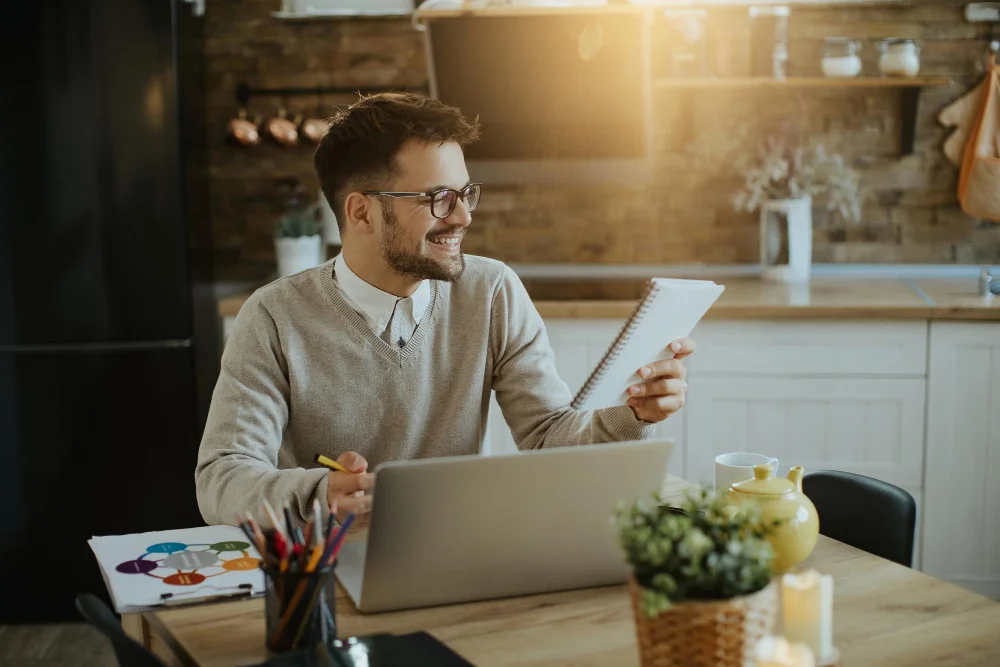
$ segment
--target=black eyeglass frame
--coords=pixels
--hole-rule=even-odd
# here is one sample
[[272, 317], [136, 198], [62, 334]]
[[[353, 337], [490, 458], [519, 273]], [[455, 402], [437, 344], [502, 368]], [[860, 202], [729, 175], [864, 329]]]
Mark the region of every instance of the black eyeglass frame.
[[[444, 219], [451, 215], [460, 197], [463, 201], [467, 201], [467, 194], [475, 187], [479, 188], [480, 193], [480, 197], [476, 199], [475, 204], [469, 208], [470, 212], [474, 210], [478, 205], [481, 194], [482, 183], [475, 182], [471, 182], [460, 190], [449, 188], [441, 188], [427, 192], [401, 192], [379, 191], [365, 191], [361, 194], [368, 196], [384, 196], [394, 198], [428, 197], [431, 199], [430, 208], [432, 216], [438, 219]], [[434, 213], [435, 199], [440, 193], [451, 192], [456, 194], [447, 213], [443, 215], [438, 215]]]

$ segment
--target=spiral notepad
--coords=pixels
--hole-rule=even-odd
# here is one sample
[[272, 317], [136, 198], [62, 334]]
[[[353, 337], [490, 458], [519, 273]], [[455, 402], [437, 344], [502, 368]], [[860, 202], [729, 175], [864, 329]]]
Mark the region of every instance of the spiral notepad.
[[586, 410], [627, 404], [627, 387], [642, 381], [637, 371], [644, 365], [657, 360], [670, 358], [672, 353], [667, 346], [674, 340], [688, 336], [724, 290], [723, 286], [707, 280], [696, 280], [653, 278], [648, 281], [645, 293], [601, 360], [592, 372], [572, 402], [572, 408]]

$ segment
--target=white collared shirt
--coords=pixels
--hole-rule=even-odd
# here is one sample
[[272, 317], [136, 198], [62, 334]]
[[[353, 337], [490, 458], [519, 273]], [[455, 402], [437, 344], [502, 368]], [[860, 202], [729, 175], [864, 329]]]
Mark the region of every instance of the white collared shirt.
[[[381, 290], [368, 283], [356, 275], [350, 268], [342, 255], [337, 255], [334, 264], [334, 277], [345, 298], [355, 311], [359, 313], [376, 335], [398, 346], [401, 340], [404, 344], [409, 340], [424, 314], [430, 300], [430, 286], [427, 280], [422, 280], [416, 291], [408, 297], [401, 298]], [[387, 330], [391, 320], [391, 328]]]

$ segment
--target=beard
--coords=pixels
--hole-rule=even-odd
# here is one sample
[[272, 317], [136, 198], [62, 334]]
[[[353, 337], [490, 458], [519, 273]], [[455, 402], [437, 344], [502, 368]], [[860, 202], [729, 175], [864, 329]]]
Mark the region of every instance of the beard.
[[[465, 268], [464, 255], [460, 251], [455, 257], [442, 261], [431, 257], [426, 246], [430, 241], [426, 237], [416, 250], [407, 249], [402, 238], [402, 228], [390, 207], [382, 205], [383, 226], [380, 244], [380, 252], [383, 259], [390, 268], [401, 275], [424, 279], [453, 282], [461, 276]], [[452, 230], [436, 230], [433, 235], [447, 233]]]

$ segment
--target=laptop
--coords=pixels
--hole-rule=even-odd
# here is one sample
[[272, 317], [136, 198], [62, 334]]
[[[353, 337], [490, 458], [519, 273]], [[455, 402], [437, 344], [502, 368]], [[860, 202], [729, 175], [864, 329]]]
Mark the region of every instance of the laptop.
[[544, 449], [493, 456], [461, 456], [390, 462], [376, 468], [376, 490], [367, 540], [344, 544], [338, 558], [336, 575], [359, 611], [380, 612], [624, 583], [630, 574], [612, 520], [616, 504], [650, 496], [663, 487], [674, 445], [671, 438]]

